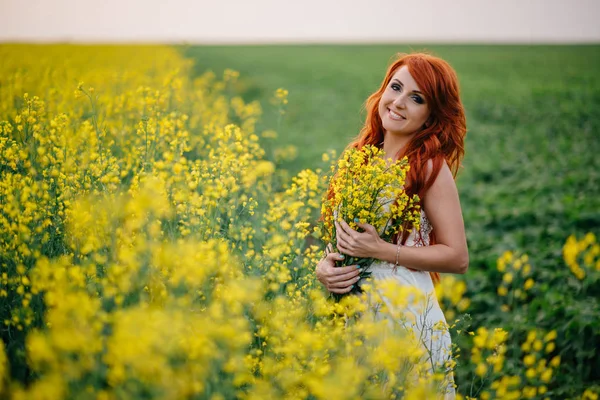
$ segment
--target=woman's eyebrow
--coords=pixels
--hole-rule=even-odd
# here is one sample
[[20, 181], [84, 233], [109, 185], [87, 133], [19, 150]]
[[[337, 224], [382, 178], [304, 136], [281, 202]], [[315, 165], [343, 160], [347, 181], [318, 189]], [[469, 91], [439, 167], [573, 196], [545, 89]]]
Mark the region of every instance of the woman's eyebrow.
[[[404, 87], [404, 85], [399, 79], [395, 78], [394, 79], [393, 81], [397, 82], [400, 86]], [[411, 92], [415, 93], [422, 94], [421, 92], [417, 90], [414, 90]]]

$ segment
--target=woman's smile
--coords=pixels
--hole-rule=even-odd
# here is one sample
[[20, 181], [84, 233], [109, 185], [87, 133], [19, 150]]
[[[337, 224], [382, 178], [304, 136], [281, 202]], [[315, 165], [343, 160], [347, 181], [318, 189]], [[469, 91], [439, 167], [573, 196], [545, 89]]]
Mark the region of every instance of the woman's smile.
[[389, 113], [388, 114], [389, 117], [393, 120], [401, 121], [407, 119], [400, 114], [395, 112], [388, 108]]

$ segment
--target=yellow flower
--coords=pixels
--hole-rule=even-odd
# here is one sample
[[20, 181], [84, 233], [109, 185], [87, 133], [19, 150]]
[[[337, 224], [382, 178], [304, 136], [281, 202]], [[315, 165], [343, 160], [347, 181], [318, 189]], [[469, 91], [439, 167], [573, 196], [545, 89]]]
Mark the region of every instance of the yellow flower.
[[522, 392], [524, 397], [530, 399], [535, 397], [537, 393], [537, 388], [535, 387], [527, 386], [523, 388], [523, 392]]
[[279, 103], [284, 104], [284, 105], [288, 103], [288, 99], [287, 98], [289, 93], [288, 90], [282, 88], [278, 88], [275, 93], [275, 98]]
[[525, 374], [528, 379], [534, 379], [536, 375], [536, 370], [532, 368], [528, 368]]
[[489, 335], [487, 328], [483, 327], [479, 327], [476, 332], [476, 336], [474, 338], [474, 345], [479, 348], [483, 348], [486, 347], [486, 343], [488, 339]]
[[591, 389], [586, 389], [583, 394], [582, 396], [582, 400], [598, 400], [599, 397], [600, 396]]
[[488, 369], [487, 365], [483, 363], [479, 363], [476, 368], [475, 371], [476, 375], [480, 376], [481, 377], [485, 376], [487, 373]]
[[517, 271], [521, 269], [522, 265], [522, 261], [519, 259], [517, 260], [513, 263], [513, 269]]
[[532, 278], [528, 278], [525, 282], [524, 285], [524, 289], [526, 290], [530, 290], [534, 285], [534, 280]]
[[494, 328], [494, 333], [492, 338], [493, 346], [489, 346], [487, 347], [493, 348], [504, 343], [505, 343], [508, 338], [508, 332], [505, 330], [501, 328]]
[[524, 364], [529, 367], [535, 364], [536, 359], [535, 355], [529, 354], [525, 356], [523, 360]]
[[553, 330], [549, 332], [544, 336], [544, 342], [549, 342], [554, 340], [557, 338], [557, 334], [556, 330]]
[[547, 368], [541, 375], [540, 378], [543, 382], [548, 383], [549, 383], [552, 378], [552, 372], [553, 372], [551, 368]]

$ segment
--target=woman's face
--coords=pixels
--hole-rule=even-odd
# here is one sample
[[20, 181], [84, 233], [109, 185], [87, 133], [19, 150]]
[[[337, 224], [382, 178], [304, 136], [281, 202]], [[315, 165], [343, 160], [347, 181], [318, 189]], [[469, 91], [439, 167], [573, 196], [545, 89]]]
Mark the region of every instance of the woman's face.
[[378, 110], [385, 132], [397, 135], [411, 135], [423, 127], [430, 114], [429, 108], [422, 93], [410, 73], [407, 66], [402, 66], [393, 75], [380, 100]]

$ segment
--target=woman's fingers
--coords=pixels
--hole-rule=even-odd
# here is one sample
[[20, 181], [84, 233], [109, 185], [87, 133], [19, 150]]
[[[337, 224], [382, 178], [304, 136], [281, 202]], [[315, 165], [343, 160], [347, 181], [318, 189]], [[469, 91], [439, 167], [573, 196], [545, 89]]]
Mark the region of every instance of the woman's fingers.
[[377, 231], [374, 226], [366, 223], [358, 223], [357, 225], [366, 232], [367, 232], [372, 235], [376, 235], [379, 236], [378, 232]]
[[328, 243], [327, 247], [326, 245], [326, 249], [325, 251], [326, 255], [327, 255], [333, 252], [333, 247], [331, 243]]
[[342, 232], [343, 238], [344, 236], [345, 241], [352, 245], [355, 241], [359, 240], [361, 233], [353, 229], [343, 220], [342, 220], [338, 222], [339, 231], [337, 232]]
[[331, 252], [326, 255], [326, 258], [332, 261], [339, 261], [344, 259], [344, 257], [342, 254], [335, 252]]
[[337, 267], [335, 270], [337, 275], [340, 275], [345, 274], [349, 272], [360, 272], [359, 267], [356, 265], [351, 265], [349, 266], [341, 267]]
[[351, 291], [354, 284], [360, 280], [360, 274], [361, 270], [355, 265], [340, 267], [335, 267], [335, 262], [343, 260], [344, 257], [339, 253], [330, 252], [319, 263], [317, 267], [317, 276], [321, 283], [325, 285], [330, 292], [340, 294], [347, 293]]
[[[333, 269], [332, 273], [328, 278], [328, 282], [334, 284], [332, 283], [337, 283], [346, 281], [352, 279], [360, 274], [361, 271], [354, 266], [349, 266], [351, 267], [335, 268]], [[342, 269], [349, 268], [347, 271]], [[343, 271], [337, 271], [341, 270]]]
[[[343, 246], [347, 243], [350, 238], [347, 234], [340, 229], [336, 229], [336, 236], [337, 246], [341, 251], [340, 245]], [[338, 225], [336, 223], [336, 226], [340, 226]]]
[[340, 294], [344, 294], [349, 292], [352, 290], [353, 286], [349, 286], [346, 288], [341, 289], [339, 288], [332, 288], [328, 290], [332, 293]]
[[356, 268], [355, 266], [339, 267], [335, 267], [335, 261], [341, 261], [345, 258], [342, 254], [338, 253], [330, 253], [318, 263], [317, 267], [322, 270], [324, 266], [328, 271], [325, 275], [337, 275], [346, 273], [355, 270]]
[[359, 234], [359, 233], [351, 229], [348, 224], [343, 221], [334, 223], [336, 224], [336, 231], [337, 247], [345, 254], [351, 255], [355, 255], [355, 251], [354, 247], [356, 243], [356, 237], [354, 236]]
[[353, 277], [353, 278], [338, 282], [332, 283], [329, 285], [329, 289], [337, 288], [338, 289], [344, 289], [355, 284], [355, 283], [359, 281], [360, 277], [358, 276]]
[[355, 232], [357, 232], [351, 228], [344, 220], [340, 220], [339, 223], [337, 220], [336, 222], [338, 225], [341, 231], [342, 231], [349, 236], [353, 236], [351, 235]]
[[338, 240], [337, 246], [341, 252], [342, 250], [342, 252], [347, 255], [354, 256], [355, 254], [354, 249], [344, 241], [342, 240]]
[[336, 234], [339, 240], [340, 239], [341, 239], [345, 241], [349, 241], [351, 238], [351, 233], [347, 231], [342, 227], [341, 222], [335, 222], [336, 230]]

